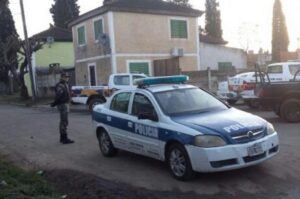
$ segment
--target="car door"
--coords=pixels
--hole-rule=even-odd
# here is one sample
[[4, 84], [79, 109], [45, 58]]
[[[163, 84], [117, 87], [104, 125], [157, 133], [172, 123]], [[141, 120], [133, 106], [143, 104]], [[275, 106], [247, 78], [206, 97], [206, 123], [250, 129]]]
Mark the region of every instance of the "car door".
[[110, 137], [111, 137], [113, 143], [116, 148], [125, 149], [125, 151], [128, 147], [128, 127], [128, 114], [129, 101], [130, 103], [132, 93], [130, 92], [122, 92], [113, 96], [109, 107], [109, 111], [107, 115], [106, 116], [106, 122]]
[[[132, 104], [130, 110], [130, 114], [129, 118], [133, 122], [129, 124], [132, 125], [132, 128], [128, 135], [129, 144], [128, 146], [130, 151], [147, 156], [158, 159], [161, 157], [161, 152], [160, 148], [161, 144], [159, 140], [159, 123], [157, 113], [154, 106], [149, 97], [142, 93], [136, 92], [133, 97]], [[138, 119], [142, 114], [151, 115], [154, 117], [151, 119]]]

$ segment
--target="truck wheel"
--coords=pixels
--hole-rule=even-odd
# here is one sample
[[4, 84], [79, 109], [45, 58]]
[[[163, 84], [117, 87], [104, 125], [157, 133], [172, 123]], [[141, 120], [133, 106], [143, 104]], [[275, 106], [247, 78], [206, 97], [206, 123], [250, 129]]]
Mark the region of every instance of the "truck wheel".
[[175, 143], [177, 144], [173, 144], [168, 148], [167, 155], [167, 160], [168, 166], [173, 176], [177, 179], [183, 181], [185, 181], [193, 179], [195, 175], [194, 171], [192, 169], [191, 165], [190, 160], [187, 153], [185, 149], [182, 145]]
[[259, 101], [257, 100], [252, 99], [250, 100], [249, 100], [245, 103], [247, 104], [249, 108], [256, 109], [258, 109], [260, 105]]
[[105, 103], [104, 102], [104, 100], [100, 98], [95, 98], [90, 100], [88, 105], [89, 107], [89, 111], [92, 112], [94, 107], [99, 104]]
[[99, 132], [97, 136], [101, 153], [106, 157], [111, 157], [116, 155], [118, 151], [113, 145], [110, 138], [108, 134], [105, 130], [103, 130]]
[[280, 112], [280, 116], [285, 120], [292, 123], [296, 122], [300, 122], [300, 100], [298, 99], [286, 99], [281, 106]]

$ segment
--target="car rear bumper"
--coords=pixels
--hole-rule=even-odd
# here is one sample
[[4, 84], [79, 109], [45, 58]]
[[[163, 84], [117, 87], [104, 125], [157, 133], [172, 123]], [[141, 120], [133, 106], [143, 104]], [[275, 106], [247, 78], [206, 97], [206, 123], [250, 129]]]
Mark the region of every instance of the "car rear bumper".
[[[279, 142], [277, 132], [261, 139], [251, 142], [242, 144], [232, 145], [227, 145], [223, 147], [205, 148], [198, 147], [190, 145], [187, 145], [186, 148], [190, 158], [193, 170], [199, 172], [213, 172], [229, 170], [237, 169], [257, 164], [262, 162], [276, 155], [279, 151]], [[253, 156], [248, 156], [248, 148], [256, 144], [261, 144], [263, 151], [264, 152]]]

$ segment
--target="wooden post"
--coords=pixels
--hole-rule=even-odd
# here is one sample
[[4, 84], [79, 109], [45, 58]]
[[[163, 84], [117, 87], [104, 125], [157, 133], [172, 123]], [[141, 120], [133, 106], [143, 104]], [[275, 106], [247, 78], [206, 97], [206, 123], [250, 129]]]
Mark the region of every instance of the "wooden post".
[[211, 71], [210, 67], [207, 68], [208, 78], [208, 88], [210, 92], [212, 88], [212, 80], [211, 75]]

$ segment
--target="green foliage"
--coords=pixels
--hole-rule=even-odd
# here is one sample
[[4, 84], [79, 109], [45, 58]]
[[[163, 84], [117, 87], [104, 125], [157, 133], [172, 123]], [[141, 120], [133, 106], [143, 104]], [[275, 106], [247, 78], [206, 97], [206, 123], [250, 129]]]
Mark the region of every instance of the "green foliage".
[[63, 28], [67, 28], [67, 22], [76, 17], [79, 16], [79, 7], [77, 4], [77, 0], [54, 0], [54, 4], [52, 6], [50, 10], [50, 12], [52, 15], [55, 26]]
[[275, 0], [273, 10], [273, 21], [272, 28], [273, 26], [272, 33], [272, 60], [275, 61], [280, 61], [280, 52], [284, 52], [288, 51], [289, 39], [286, 23], [284, 14], [282, 10], [281, 0]]
[[175, 4], [183, 6], [191, 7], [190, 3], [189, 5], [189, 0], [166, 0], [169, 2], [175, 3]]
[[19, 198], [34, 199], [56, 199], [60, 198], [59, 195], [55, 194], [53, 188], [40, 176], [36, 174], [32, 173], [28, 173], [19, 168], [16, 167], [4, 161], [0, 155], [0, 183], [1, 181], [0, 190], [0, 198], [15, 199]]
[[8, 7], [9, 1], [7, 0], [1, 0], [0, 3], [0, 78], [4, 83], [8, 84], [8, 74], [10, 70], [14, 75], [16, 68], [17, 64], [17, 60], [18, 42], [18, 35], [16, 31], [14, 21], [10, 10]]
[[217, 39], [223, 40], [222, 35], [223, 33], [221, 27], [221, 23], [220, 10], [218, 9], [219, 5], [219, 3], [214, 0], [206, 0], [206, 4], [205, 5], [206, 9], [205, 16], [205, 34], [209, 36], [213, 37]]

